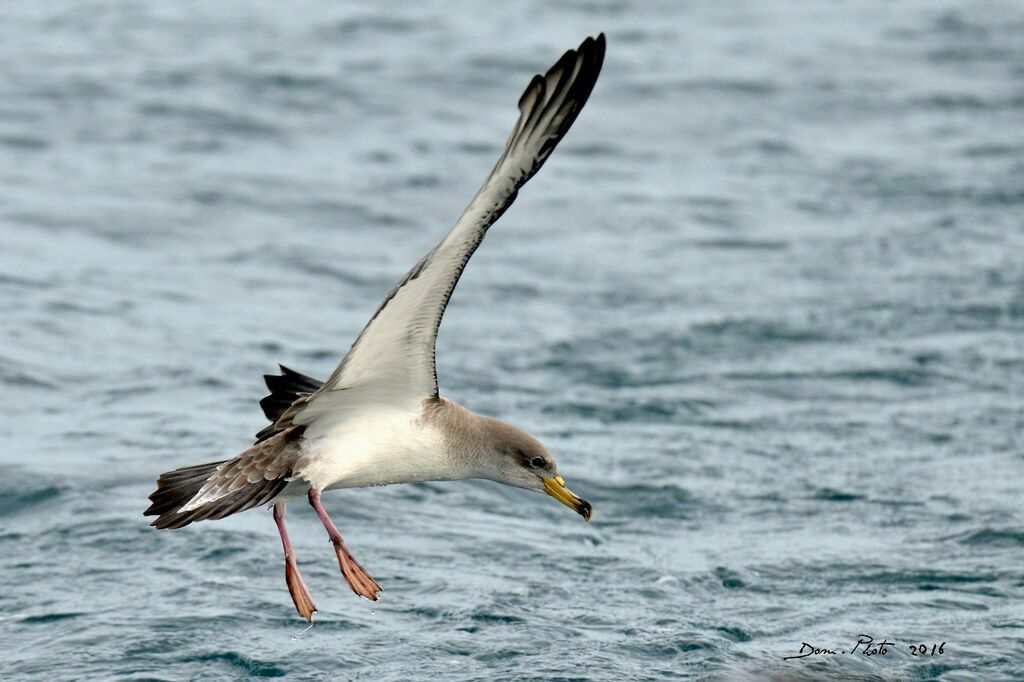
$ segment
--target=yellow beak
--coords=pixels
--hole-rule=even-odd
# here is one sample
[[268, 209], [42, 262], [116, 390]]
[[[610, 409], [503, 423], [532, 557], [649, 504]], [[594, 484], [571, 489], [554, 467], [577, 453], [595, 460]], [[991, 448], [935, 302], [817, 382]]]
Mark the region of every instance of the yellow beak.
[[589, 522], [592, 514], [592, 508], [591, 504], [580, 498], [569, 490], [565, 485], [564, 479], [560, 476], [556, 476], [543, 479], [544, 488], [547, 493], [563, 504], [569, 507], [578, 513], [583, 516], [584, 520]]

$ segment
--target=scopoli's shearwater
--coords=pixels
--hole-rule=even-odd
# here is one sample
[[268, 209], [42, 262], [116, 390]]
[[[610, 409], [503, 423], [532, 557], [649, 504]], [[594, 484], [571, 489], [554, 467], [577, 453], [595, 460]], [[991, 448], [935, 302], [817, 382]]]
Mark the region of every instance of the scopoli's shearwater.
[[351, 555], [320, 501], [323, 490], [439, 480], [482, 478], [549, 494], [589, 520], [592, 506], [567, 489], [550, 452], [532, 436], [502, 421], [478, 415], [438, 394], [435, 363], [435, 339], [446, 305], [465, 266], [489, 228], [516, 199], [518, 190], [538, 171], [576, 118], [591, 93], [602, 66], [606, 43], [602, 34], [565, 53], [544, 76], [535, 76], [519, 100], [520, 116], [495, 167], [450, 232], [409, 271], [389, 293], [331, 376], [323, 383], [281, 366], [281, 374], [265, 376], [270, 393], [260, 403], [271, 424], [257, 434], [255, 445], [232, 459], [183, 468], [162, 474], [145, 515], [158, 516], [152, 525], [160, 529], [180, 528], [194, 521], [222, 518], [269, 502], [283, 543], [287, 585], [299, 614], [311, 623], [316, 608], [299, 571], [284, 522], [286, 501], [305, 494], [321, 519], [334, 546], [343, 576], [356, 593], [375, 601], [381, 588]]

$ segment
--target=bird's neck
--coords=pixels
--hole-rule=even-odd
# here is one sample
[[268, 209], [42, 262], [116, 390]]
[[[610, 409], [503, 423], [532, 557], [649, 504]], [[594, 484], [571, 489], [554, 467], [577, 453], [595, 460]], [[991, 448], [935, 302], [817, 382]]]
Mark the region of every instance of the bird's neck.
[[475, 413], [452, 400], [442, 397], [425, 399], [423, 406], [422, 421], [429, 428], [436, 430], [445, 446], [446, 455], [450, 462], [450, 470], [453, 479], [488, 477], [490, 454], [481, 447], [491, 442], [490, 433], [494, 428], [495, 420]]

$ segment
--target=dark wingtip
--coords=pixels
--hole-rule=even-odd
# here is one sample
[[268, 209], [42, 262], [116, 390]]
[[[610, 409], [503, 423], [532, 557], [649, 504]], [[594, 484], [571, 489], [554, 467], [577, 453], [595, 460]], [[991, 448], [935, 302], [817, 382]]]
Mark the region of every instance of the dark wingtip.
[[261, 399], [259, 403], [261, 408], [271, 425], [261, 430], [256, 436], [256, 442], [263, 441], [281, 430], [274, 426], [278, 420], [296, 400], [316, 392], [323, 383], [280, 364], [280, 374], [264, 374], [264, 381], [270, 393]]
[[604, 32], [600, 32], [596, 37], [592, 36], [588, 36], [577, 48], [577, 52], [582, 53], [593, 51], [595, 57], [602, 58], [606, 49], [606, 38]]

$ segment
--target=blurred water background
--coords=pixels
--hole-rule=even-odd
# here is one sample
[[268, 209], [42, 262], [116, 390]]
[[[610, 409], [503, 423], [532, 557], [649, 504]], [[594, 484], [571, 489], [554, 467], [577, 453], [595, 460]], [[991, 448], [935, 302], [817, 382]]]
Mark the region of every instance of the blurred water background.
[[[327, 680], [1024, 679], [1024, 336], [1024, 5], [1017, 2], [749, 2], [298, 3], [113, 2], [4, 3], [0, 12], [0, 524], [2, 679], [226, 680], [252, 676]], [[499, 155], [526, 82], [586, 36], [604, 30], [610, 44], [603, 76], [574, 129], [470, 263], [442, 327], [438, 351], [442, 393], [531, 430], [554, 450], [571, 485], [597, 508], [590, 525], [547, 498], [478, 481], [332, 493], [324, 497], [355, 554], [386, 589], [379, 605], [356, 599], [343, 583], [322, 528], [306, 505], [291, 505], [290, 526], [304, 573], [322, 613], [306, 635], [285, 591], [279, 541], [266, 511], [159, 533], [140, 516], [159, 471], [236, 454], [261, 426], [262, 377], [280, 362], [321, 378], [330, 372], [390, 286], [449, 227]], [[896, 643], [886, 656], [841, 655], [783, 661], [804, 643], [847, 651], [861, 632]], [[912, 657], [908, 645], [943, 643], [944, 654]]]

